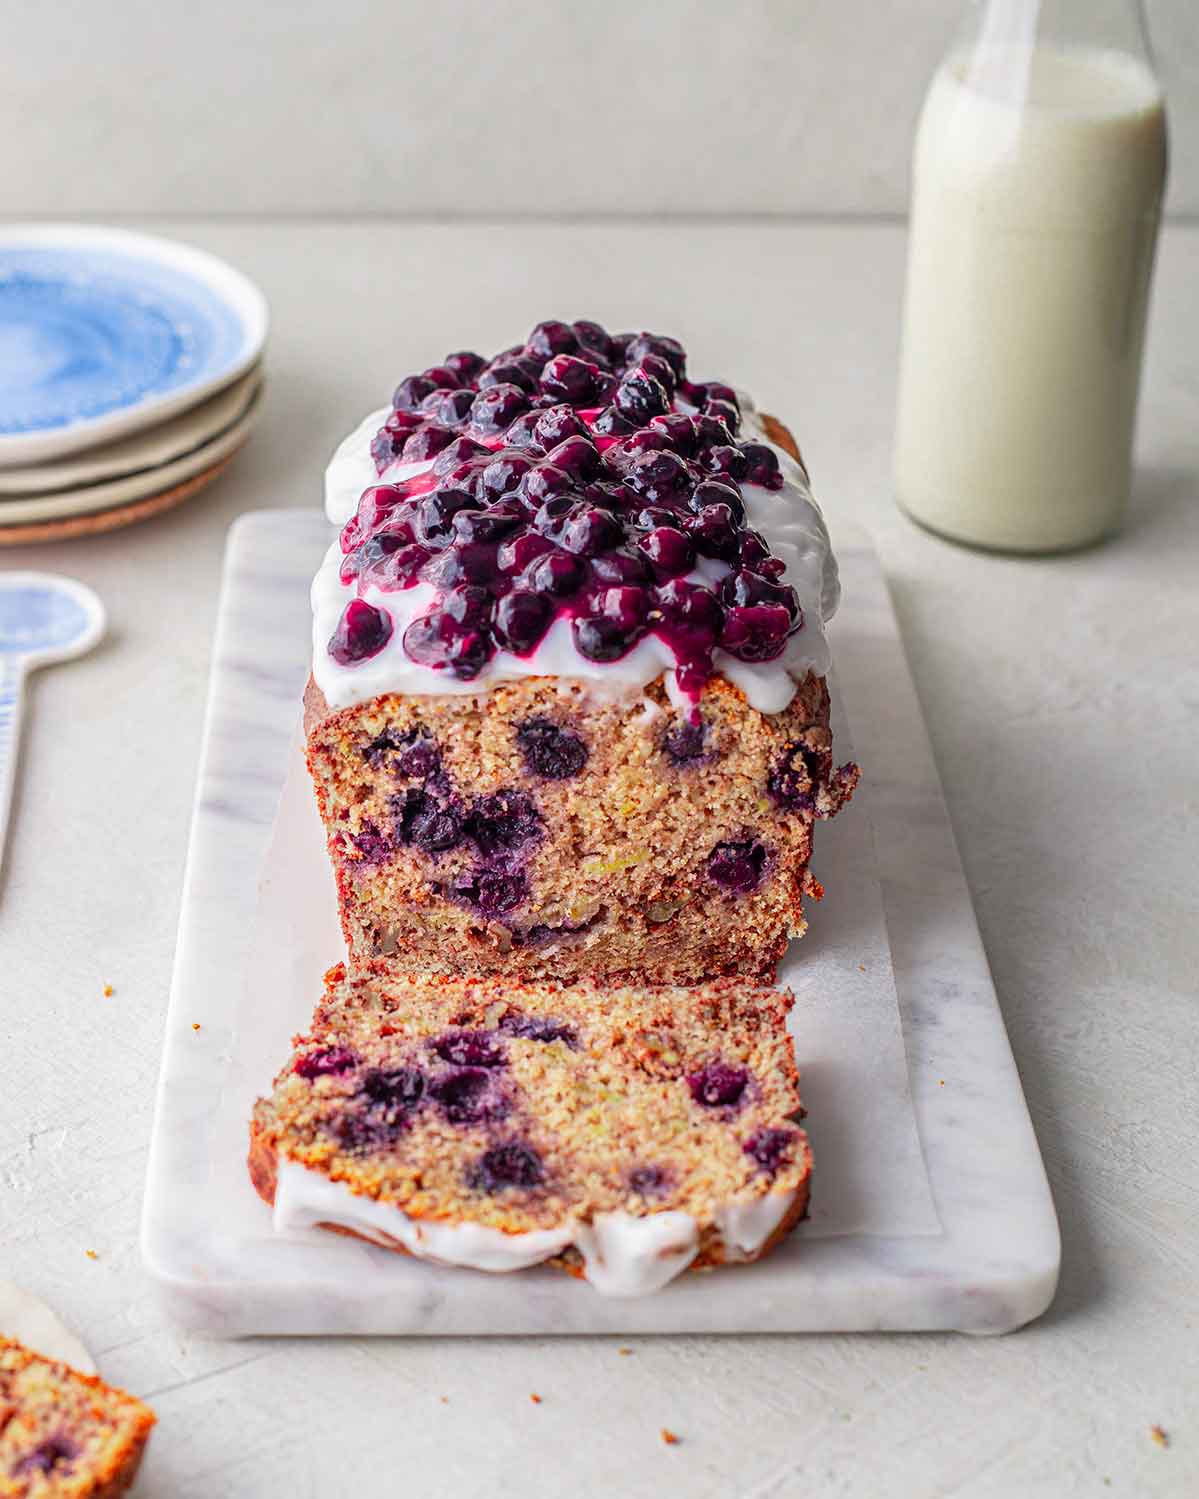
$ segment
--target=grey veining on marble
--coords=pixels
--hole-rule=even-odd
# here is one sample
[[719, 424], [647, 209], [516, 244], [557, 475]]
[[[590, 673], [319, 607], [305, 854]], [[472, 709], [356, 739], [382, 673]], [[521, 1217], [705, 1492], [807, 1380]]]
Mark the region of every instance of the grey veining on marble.
[[[307, 659], [307, 580], [328, 536], [322, 518], [308, 511], [244, 516], [231, 535], [217, 635], [205, 746], [190, 848], [143, 1223], [143, 1255], [175, 1320], [209, 1334], [758, 1331], [949, 1329], [1002, 1333], [1038, 1316], [1053, 1296], [1059, 1257], [1057, 1225], [881, 574], [866, 547], [842, 551], [848, 605], [832, 630], [840, 686], [869, 783], [857, 810], [818, 834], [815, 869], [832, 860], [837, 886], [785, 975], [795, 986], [801, 1068], [808, 1014], [816, 1048], [837, 994], [805, 994], [805, 966], [851, 1005], [855, 983], [867, 1025], [851, 1045], [864, 1057], [892, 1046], [902, 1072], [901, 1022], [907, 1045], [908, 1082], [884, 1097], [889, 1075], [816, 1066], [805, 1094], [818, 1159], [813, 1221], [764, 1263], [715, 1277], [685, 1277], [656, 1296], [614, 1303], [548, 1269], [499, 1278], [430, 1267], [323, 1234], [277, 1238], [244, 1173], [244, 1123], [250, 1102], [284, 1058], [287, 1035], [304, 1021], [313, 999], [313, 957], [291, 965], [254, 949], [259, 879], [292, 855], [291, 847], [267, 864], [280, 798], [297, 794], [288, 770]], [[301, 858], [302, 819], [287, 814], [280, 823]], [[893, 1149], [884, 1162], [869, 1156], [871, 1138]], [[886, 1007], [878, 1009], [879, 975], [886, 981]], [[861, 1111], [876, 1134], [852, 1127]], [[821, 1159], [834, 1175], [822, 1189]]]

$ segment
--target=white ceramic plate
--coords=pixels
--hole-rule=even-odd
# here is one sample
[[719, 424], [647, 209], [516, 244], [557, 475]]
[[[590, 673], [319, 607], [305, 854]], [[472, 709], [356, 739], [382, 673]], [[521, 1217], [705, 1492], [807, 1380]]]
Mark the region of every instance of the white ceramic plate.
[[260, 357], [269, 323], [266, 303], [260, 291], [245, 276], [212, 255], [178, 243], [124, 230], [75, 225], [31, 224], [0, 227], [0, 467], [41, 462], [115, 440], [186, 410], [243, 375]]
[[101, 481], [130, 477], [166, 464], [188, 454], [232, 426], [254, 403], [262, 378], [261, 368], [257, 365], [230, 386], [180, 414], [150, 428], [87, 452], [44, 464], [0, 469], [0, 518], [6, 498], [25, 499], [79, 489]]
[[22, 497], [0, 497], [0, 527], [60, 519], [103, 511], [149, 495], [158, 494], [213, 466], [229, 455], [246, 439], [259, 417], [262, 401], [260, 384], [249, 407], [221, 432], [175, 460], [134, 474], [55, 493]]

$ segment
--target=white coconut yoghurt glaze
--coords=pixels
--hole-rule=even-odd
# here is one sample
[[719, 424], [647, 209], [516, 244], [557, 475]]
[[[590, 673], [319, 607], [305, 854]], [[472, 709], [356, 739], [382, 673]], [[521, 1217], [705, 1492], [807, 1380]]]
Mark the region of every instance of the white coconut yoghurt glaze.
[[[408, 624], [427, 613], [439, 590], [425, 581], [395, 592], [341, 581], [341, 547], [335, 538], [312, 584], [314, 680], [332, 709], [342, 709], [387, 692], [415, 695], [478, 694], [501, 682], [535, 675], [575, 679], [612, 694], [636, 694], [664, 673], [667, 694], [678, 707], [690, 704], [676, 682], [675, 655], [666, 642], [649, 633], [616, 662], [593, 662], [575, 650], [568, 618], [559, 615], [535, 650], [522, 657], [500, 648], [475, 679], [465, 681], [410, 659], [401, 642]], [[826, 675], [830, 659], [824, 629], [839, 601], [838, 573], [823, 518], [800, 464], [768, 437], [749, 397], [738, 391], [742, 415], [741, 439], [767, 443], [777, 455], [785, 484], [776, 491], [741, 481], [748, 526], [758, 531], [785, 568], [783, 581], [795, 588], [803, 611], [803, 626], [789, 637], [781, 656], [763, 664], [741, 661], [718, 648], [713, 654], [713, 668], [741, 690], [752, 707], [767, 714], [781, 712], [806, 674]], [[377, 484], [399, 484], [432, 468], [432, 460], [415, 463], [395, 462], [379, 474], [370, 452], [371, 440], [390, 412], [388, 407], [370, 414], [338, 447], [325, 474], [325, 510], [339, 530], [355, 514], [363, 491]], [[327, 649], [347, 604], [356, 596], [389, 613], [393, 622], [392, 635], [377, 655], [351, 665], [340, 665]], [[703, 558], [688, 579], [711, 584], [730, 571], [726, 563]], [[691, 412], [686, 402], [676, 401], [676, 410]]]
[[[499, 1273], [524, 1269], [547, 1260], [573, 1245], [583, 1257], [585, 1277], [600, 1294], [616, 1297], [634, 1297], [658, 1291], [692, 1264], [700, 1248], [700, 1224], [689, 1214], [675, 1210], [637, 1217], [621, 1212], [597, 1214], [590, 1224], [575, 1219], [552, 1229], [513, 1234], [467, 1221], [451, 1224], [412, 1219], [399, 1208], [356, 1193], [345, 1185], [284, 1157], [279, 1162], [273, 1221], [276, 1232], [302, 1231], [326, 1224], [347, 1228], [387, 1248], [399, 1244], [414, 1257], [449, 1266]], [[771, 1192], [747, 1202], [728, 1202], [712, 1218], [731, 1260], [754, 1258], [782, 1222], [795, 1200], [795, 1191]]]

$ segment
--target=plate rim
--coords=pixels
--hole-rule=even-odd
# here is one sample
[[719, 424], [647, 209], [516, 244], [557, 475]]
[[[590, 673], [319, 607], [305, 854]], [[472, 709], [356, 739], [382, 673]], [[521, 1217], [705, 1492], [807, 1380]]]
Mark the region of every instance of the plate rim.
[[0, 225], [0, 249], [26, 245], [29, 249], [106, 249], [166, 264], [198, 281], [233, 310], [242, 331], [242, 344], [235, 358], [219, 371], [166, 393], [149, 395], [124, 408], [42, 431], [0, 434], [0, 467], [48, 460], [122, 437], [187, 409], [234, 382], [261, 356], [269, 333], [270, 310], [263, 292], [247, 275], [217, 255], [182, 241], [120, 227], [70, 222], [34, 221]]

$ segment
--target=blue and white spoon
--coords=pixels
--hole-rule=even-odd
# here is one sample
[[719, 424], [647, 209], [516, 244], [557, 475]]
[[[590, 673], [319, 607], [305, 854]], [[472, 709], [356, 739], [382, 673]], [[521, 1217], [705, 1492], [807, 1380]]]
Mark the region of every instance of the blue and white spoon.
[[31, 572], [0, 573], [0, 860], [2, 864], [20, 740], [20, 718], [25, 678], [31, 670], [83, 655], [98, 643], [105, 631], [105, 611], [98, 597], [86, 586], [61, 576]]

